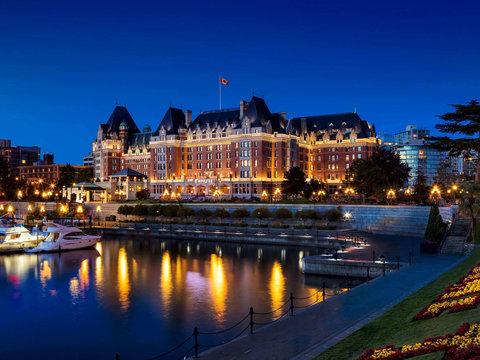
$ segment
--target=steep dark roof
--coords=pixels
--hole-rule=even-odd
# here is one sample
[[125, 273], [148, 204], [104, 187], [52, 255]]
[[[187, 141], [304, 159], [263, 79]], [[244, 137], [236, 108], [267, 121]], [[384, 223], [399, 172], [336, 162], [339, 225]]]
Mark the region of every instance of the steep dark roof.
[[116, 106], [113, 111], [108, 120], [106, 124], [108, 134], [109, 133], [115, 133], [118, 135], [121, 122], [125, 122], [128, 127], [129, 133], [136, 133], [140, 132], [140, 131], [132, 117], [125, 106]]
[[269, 109], [264, 100], [264, 99], [254, 96], [253, 96], [248, 105], [244, 115], [247, 118], [251, 121], [251, 127], [262, 127], [266, 126], [269, 120], [272, 127], [273, 132], [285, 132], [286, 128], [286, 122], [280, 114], [272, 114]]
[[181, 109], [169, 107], [156, 130], [156, 134], [158, 134], [162, 126], [166, 129], [166, 135], [177, 135], [179, 128], [186, 128], [186, 120], [185, 113]]
[[130, 146], [137, 146], [148, 145], [150, 141], [151, 135], [152, 137], [152, 132], [142, 132], [140, 133], [132, 134], [130, 137], [129, 142]]
[[[284, 133], [286, 130], [286, 122], [280, 114], [275, 113], [271, 113], [263, 99], [254, 96], [247, 105], [243, 115], [246, 118], [250, 121], [251, 127], [265, 127], [269, 121], [274, 132]], [[227, 109], [200, 113], [189, 127], [193, 131], [199, 126], [202, 131], [206, 128], [208, 123], [213, 130], [218, 126], [225, 128], [228, 124], [233, 128], [241, 127], [240, 110], [238, 109]]]
[[369, 127], [368, 122], [364, 120], [356, 113], [340, 113], [338, 114], [321, 115], [313, 116], [299, 117], [291, 119], [288, 127], [290, 133], [300, 135], [302, 131], [302, 122], [305, 121], [306, 131], [309, 132], [323, 132], [331, 130], [350, 129], [354, 129], [358, 138], [365, 138], [374, 135], [374, 129]]
[[125, 176], [132, 177], [147, 178], [147, 176], [141, 173], [136, 171], [129, 168], [125, 168], [120, 171], [119, 172], [109, 176], [112, 177], [127, 177]]
[[219, 126], [224, 129], [227, 125], [231, 125], [234, 128], [239, 125], [240, 111], [239, 109], [227, 109], [225, 110], [221, 110], [205, 112], [200, 113], [195, 119], [189, 127], [193, 131], [195, 131], [198, 125], [202, 131], [207, 127], [207, 124], [209, 124], [211, 128], [215, 128]]

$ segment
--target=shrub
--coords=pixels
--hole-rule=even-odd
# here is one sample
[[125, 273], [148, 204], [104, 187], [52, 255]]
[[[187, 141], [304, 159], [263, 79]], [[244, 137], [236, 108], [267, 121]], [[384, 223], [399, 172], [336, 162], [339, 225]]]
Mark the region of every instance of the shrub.
[[129, 214], [130, 215], [131, 215], [133, 211], [133, 207], [128, 205], [122, 205], [117, 209], [117, 213], [121, 215], [124, 215], [127, 219]]
[[196, 212], [196, 216], [200, 217], [204, 219], [205, 219], [212, 216], [212, 211], [204, 208], [201, 209], [200, 209]]
[[225, 209], [223, 208], [219, 208], [215, 210], [214, 215], [215, 216], [222, 219], [228, 218], [230, 217], [230, 213]]
[[261, 207], [256, 209], [255, 209], [252, 214], [252, 215], [258, 219], [264, 219], [269, 218], [271, 217], [271, 213], [269, 209], [265, 207]]
[[317, 215], [315, 211], [313, 210], [300, 210], [296, 212], [296, 218], [303, 219], [316, 219], [317, 217]]
[[163, 215], [166, 217], [177, 217], [178, 215], [179, 206], [177, 205], [166, 205], [163, 210]]
[[443, 221], [442, 217], [440, 215], [438, 205], [431, 206], [427, 227], [425, 233], [425, 240], [435, 243], [439, 244], [441, 241], [445, 232], [447, 225]]
[[148, 215], [148, 207], [145, 205], [138, 204], [137, 206], [136, 204], [132, 211], [132, 214], [138, 216], [144, 216]]
[[239, 208], [241, 209], [237, 209], [232, 212], [231, 216], [235, 218], [245, 218], [249, 217], [250, 214], [248, 210], [247, 209]]
[[186, 207], [181, 206], [178, 208], [177, 215], [179, 217], [184, 218], [188, 217], [195, 216], [195, 212], [193, 209]]
[[148, 207], [148, 216], [155, 217], [162, 216], [163, 214], [163, 206], [159, 205], [153, 205]]
[[340, 221], [342, 218], [342, 213], [340, 209], [338, 208], [336, 209], [330, 209], [325, 212], [325, 217], [328, 221], [335, 222]]
[[276, 210], [274, 216], [279, 219], [287, 219], [292, 218], [292, 212], [288, 209], [284, 208], [280, 208]]

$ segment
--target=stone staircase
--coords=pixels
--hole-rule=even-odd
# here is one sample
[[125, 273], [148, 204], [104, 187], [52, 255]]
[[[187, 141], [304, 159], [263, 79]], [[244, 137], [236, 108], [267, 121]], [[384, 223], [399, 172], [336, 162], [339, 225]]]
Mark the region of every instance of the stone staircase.
[[470, 219], [459, 219], [454, 221], [452, 227], [446, 237], [441, 249], [441, 254], [456, 255], [464, 255], [466, 248], [466, 242], [471, 233], [472, 229], [472, 225]]

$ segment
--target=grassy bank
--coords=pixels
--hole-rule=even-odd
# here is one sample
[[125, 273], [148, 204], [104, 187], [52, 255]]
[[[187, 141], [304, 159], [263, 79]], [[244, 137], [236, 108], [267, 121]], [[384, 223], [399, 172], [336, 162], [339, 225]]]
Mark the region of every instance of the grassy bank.
[[[413, 321], [415, 314], [432, 301], [444, 288], [453, 283], [468, 272], [471, 267], [480, 261], [480, 250], [476, 250], [466, 260], [447, 273], [443, 275], [429, 285], [421, 289], [397, 305], [380, 317], [365, 326], [319, 356], [317, 360], [357, 359], [366, 349], [379, 347], [389, 344], [400, 345], [413, 344], [429, 337], [442, 335], [456, 331], [463, 322], [471, 322], [480, 321], [480, 307], [470, 310], [451, 314], [445, 313], [436, 318], [425, 320]], [[424, 360], [429, 359], [442, 359], [444, 354], [440, 352], [415, 358]]]

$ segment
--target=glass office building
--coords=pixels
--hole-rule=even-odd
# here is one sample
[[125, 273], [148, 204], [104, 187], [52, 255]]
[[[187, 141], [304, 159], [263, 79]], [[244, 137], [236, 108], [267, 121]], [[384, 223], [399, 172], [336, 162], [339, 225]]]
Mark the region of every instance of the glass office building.
[[405, 131], [395, 135], [395, 148], [401, 159], [405, 163], [410, 167], [410, 174], [409, 185], [414, 185], [420, 173], [424, 175], [428, 185], [434, 183], [439, 169], [443, 162], [447, 157], [447, 153], [428, 147], [426, 137], [430, 134], [429, 130], [423, 129], [419, 129], [414, 125], [408, 125]]

